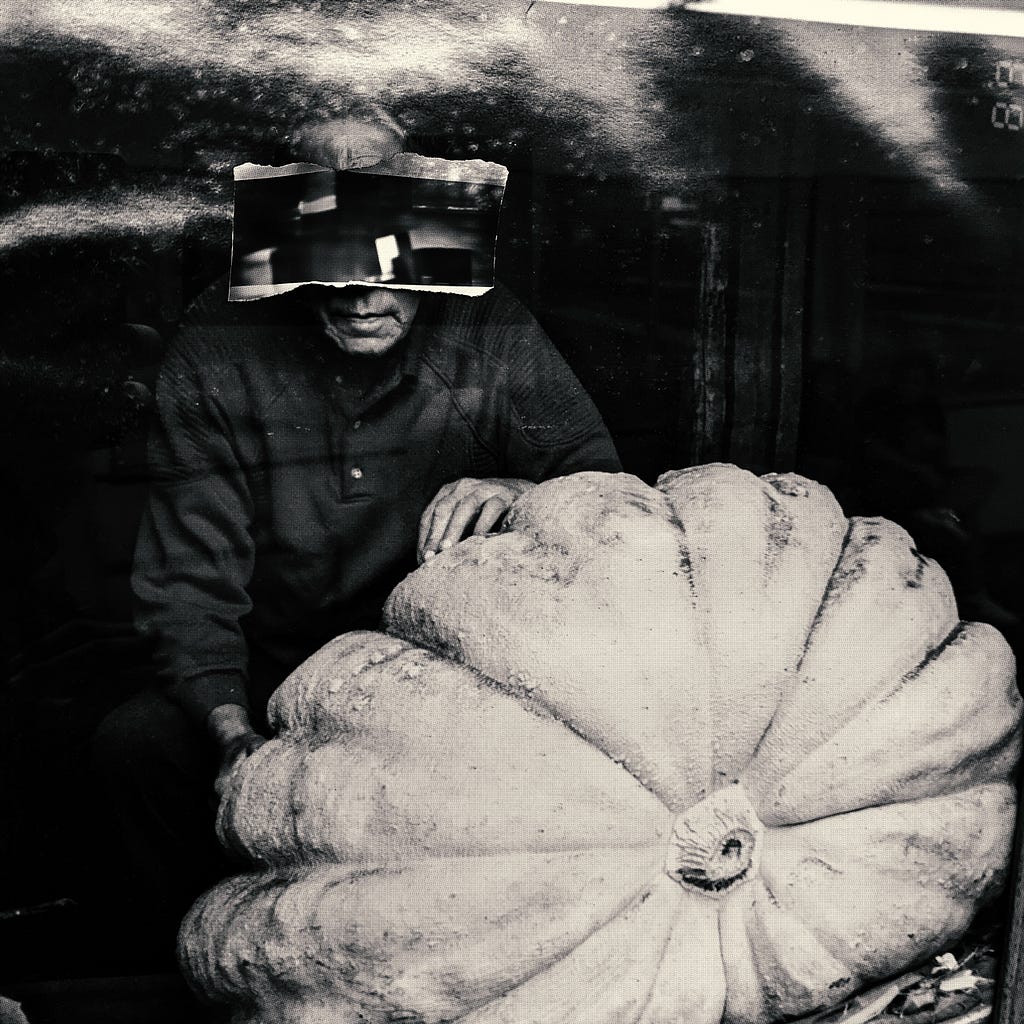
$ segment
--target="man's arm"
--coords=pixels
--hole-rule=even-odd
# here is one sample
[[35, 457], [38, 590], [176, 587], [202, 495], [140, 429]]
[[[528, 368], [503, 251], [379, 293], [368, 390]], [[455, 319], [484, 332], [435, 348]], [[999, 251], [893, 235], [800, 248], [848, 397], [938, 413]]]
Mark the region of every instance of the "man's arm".
[[502, 384], [501, 406], [504, 411], [499, 432], [504, 474], [501, 478], [481, 479], [465, 478], [443, 486], [421, 516], [417, 554], [421, 562], [469, 535], [484, 535], [498, 525], [514, 500], [540, 481], [587, 470], [619, 473], [622, 468], [614, 443], [594, 403], [541, 327], [518, 302], [504, 291], [496, 293], [493, 314], [500, 358], [507, 368]]
[[207, 715], [206, 724], [207, 731], [220, 752], [218, 769], [214, 781], [214, 788], [218, 796], [222, 796], [232, 772], [237, 762], [247, 757], [266, 741], [253, 729], [247, 708], [235, 704], [224, 704], [216, 707]]
[[250, 725], [246, 687], [247, 648], [238, 621], [252, 607], [245, 589], [252, 574], [251, 497], [231, 442], [232, 422], [217, 398], [230, 392], [228, 371], [213, 358], [206, 367], [192, 349], [197, 335], [186, 330], [168, 354], [157, 385], [157, 412], [150, 439], [149, 454], [152, 477], [149, 499], [137, 542], [132, 581], [136, 599], [136, 621], [140, 631], [154, 639], [159, 673], [166, 683], [169, 697], [206, 731], [221, 752], [220, 782], [234, 760], [254, 749], [261, 740]]

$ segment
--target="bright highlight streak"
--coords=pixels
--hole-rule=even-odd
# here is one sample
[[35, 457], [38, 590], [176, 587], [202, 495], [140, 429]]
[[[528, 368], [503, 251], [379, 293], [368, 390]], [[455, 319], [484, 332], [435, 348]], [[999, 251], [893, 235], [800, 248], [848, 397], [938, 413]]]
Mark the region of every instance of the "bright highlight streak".
[[72, 239], [123, 237], [130, 235], [152, 239], [161, 236], [177, 236], [191, 223], [230, 220], [230, 211], [226, 202], [213, 198], [201, 199], [171, 190], [160, 193], [137, 190], [106, 197], [86, 196], [74, 201], [44, 202], [28, 204], [0, 218], [0, 253], [28, 244], [36, 245], [48, 242], [65, 243]]

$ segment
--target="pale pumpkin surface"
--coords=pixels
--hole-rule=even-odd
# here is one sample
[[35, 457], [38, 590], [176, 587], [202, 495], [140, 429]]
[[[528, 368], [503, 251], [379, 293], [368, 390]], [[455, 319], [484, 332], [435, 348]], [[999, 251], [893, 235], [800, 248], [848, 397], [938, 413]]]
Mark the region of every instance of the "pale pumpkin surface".
[[269, 715], [278, 735], [237, 770], [218, 817], [222, 839], [260, 869], [224, 882], [198, 901], [181, 929], [181, 963], [196, 990], [233, 1006], [238, 1024], [376, 1024], [399, 1019], [470, 1024], [705, 1024], [768, 1021], [834, 1004], [872, 979], [890, 975], [953, 942], [1001, 882], [1012, 842], [1021, 708], [1009, 647], [989, 626], [959, 622], [948, 579], [896, 525], [880, 519], [846, 519], [828, 490], [796, 476], [755, 477], [730, 465], [669, 472], [654, 489], [629, 476], [586, 473], [540, 485], [516, 503], [501, 535], [468, 540], [427, 563], [393, 592], [385, 614], [386, 632], [342, 635], [303, 664], [273, 696]]

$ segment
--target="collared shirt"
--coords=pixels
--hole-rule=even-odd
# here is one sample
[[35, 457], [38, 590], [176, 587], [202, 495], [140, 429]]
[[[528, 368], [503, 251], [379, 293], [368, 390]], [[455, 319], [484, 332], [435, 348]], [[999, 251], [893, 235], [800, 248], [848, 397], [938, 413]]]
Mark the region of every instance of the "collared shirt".
[[335, 348], [289, 296], [231, 305], [208, 291], [198, 303], [169, 350], [157, 384], [157, 415], [150, 442], [151, 494], [138, 540], [133, 578], [139, 628], [155, 639], [159, 666], [174, 699], [199, 718], [222, 703], [247, 703], [246, 678], [250, 651], [284, 675], [328, 640], [349, 629], [375, 627], [385, 597], [413, 567], [420, 515], [442, 485], [464, 477], [512, 477], [538, 481], [586, 469], [619, 471], [616, 450], [591, 400], [530, 314], [500, 286], [480, 298], [425, 294], [410, 332], [393, 358], [375, 364], [354, 362]]

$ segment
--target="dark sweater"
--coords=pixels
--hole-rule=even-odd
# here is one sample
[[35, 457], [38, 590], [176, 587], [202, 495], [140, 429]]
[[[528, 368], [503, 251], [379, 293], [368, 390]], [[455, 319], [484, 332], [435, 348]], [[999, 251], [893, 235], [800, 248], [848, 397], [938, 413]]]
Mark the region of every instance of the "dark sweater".
[[374, 364], [352, 362], [323, 337], [288, 296], [247, 303], [227, 303], [219, 287], [200, 298], [166, 356], [157, 387], [158, 414], [150, 442], [153, 484], [137, 547], [133, 579], [139, 628], [155, 640], [160, 671], [176, 701], [199, 720], [221, 703], [247, 704], [249, 653], [281, 678], [333, 636], [350, 629], [374, 627], [388, 592], [414, 565], [419, 516], [441, 486], [462, 477], [517, 477], [538, 481], [586, 469], [619, 471], [614, 445], [588, 396], [530, 314], [501, 287], [480, 298], [425, 295], [412, 328], [393, 358]]

